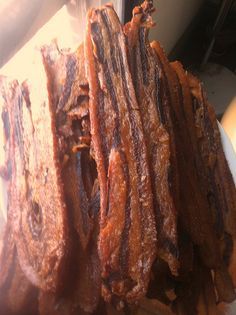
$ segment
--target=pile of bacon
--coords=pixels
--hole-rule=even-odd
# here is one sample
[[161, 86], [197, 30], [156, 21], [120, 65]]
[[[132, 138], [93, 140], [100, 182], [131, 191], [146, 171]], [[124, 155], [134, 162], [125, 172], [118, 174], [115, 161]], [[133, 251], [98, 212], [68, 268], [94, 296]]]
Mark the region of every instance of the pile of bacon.
[[22, 83], [1, 76], [1, 97], [2, 119], [4, 123], [6, 162], [0, 171], [7, 184], [8, 194], [8, 218], [0, 260], [0, 303], [1, 315], [50, 315], [111, 314], [118, 311], [130, 314], [137, 309], [143, 298], [156, 299], [169, 306], [172, 311], [179, 315], [217, 314], [217, 303], [222, 302], [232, 302], [235, 298], [232, 270], [233, 248], [236, 237], [236, 199], [235, 186], [222, 147], [216, 117], [198, 80], [184, 70], [179, 62], [169, 63], [158, 41], [149, 43], [148, 34], [153, 24], [151, 16], [153, 9], [152, 1], [145, 0], [142, 6], [134, 8], [132, 21], [122, 26], [112, 6], [106, 5], [99, 9], [91, 9], [87, 17], [86, 40], [75, 53], [65, 50], [59, 50], [56, 43], [42, 47], [36, 55], [31, 78]]

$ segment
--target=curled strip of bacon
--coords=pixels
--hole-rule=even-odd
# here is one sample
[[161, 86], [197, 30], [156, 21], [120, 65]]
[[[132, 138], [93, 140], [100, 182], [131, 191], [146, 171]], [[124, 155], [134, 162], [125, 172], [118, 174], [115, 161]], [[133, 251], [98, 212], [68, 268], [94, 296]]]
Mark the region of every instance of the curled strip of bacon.
[[173, 156], [171, 141], [168, 130], [169, 110], [168, 98], [164, 95], [165, 85], [162, 70], [158, 63], [154, 52], [150, 45], [148, 38], [149, 29], [153, 26], [151, 15], [153, 8], [152, 1], [145, 1], [140, 7], [136, 7], [133, 12], [133, 17], [131, 21], [125, 25], [125, 33], [128, 39], [127, 44], [131, 72], [142, 120], [145, 138], [147, 144], [148, 154], [151, 176], [157, 231], [157, 254], [168, 263], [173, 274], [177, 275], [179, 266], [178, 259], [177, 230], [177, 216], [173, 193], [175, 188], [171, 174], [176, 171], [171, 164], [171, 155]]
[[125, 302], [132, 303], [136, 301], [146, 293], [151, 266], [156, 254], [156, 234], [150, 178], [147, 157], [147, 152], [139, 110], [131, 77], [129, 70], [126, 52], [125, 37], [119, 20], [112, 6], [108, 5], [98, 10], [90, 10], [87, 19], [87, 32], [85, 48], [86, 63], [88, 72], [90, 102], [89, 103], [92, 142], [97, 166], [101, 197], [101, 215], [99, 243], [99, 252], [101, 263], [103, 283], [102, 293], [106, 301], [111, 301], [119, 307], [123, 306]]

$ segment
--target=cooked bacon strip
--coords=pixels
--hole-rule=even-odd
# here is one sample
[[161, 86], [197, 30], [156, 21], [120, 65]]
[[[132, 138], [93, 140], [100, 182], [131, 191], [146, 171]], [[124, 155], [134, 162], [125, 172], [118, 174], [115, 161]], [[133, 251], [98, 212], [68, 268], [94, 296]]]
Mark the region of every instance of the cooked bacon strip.
[[[57, 135], [63, 144], [62, 157], [65, 153], [68, 157], [68, 159], [63, 167], [62, 172], [63, 183], [65, 187], [66, 200], [68, 208], [72, 212], [69, 217], [78, 233], [79, 239], [73, 239], [76, 254], [73, 263], [76, 267], [73, 281], [74, 285], [73, 291], [66, 299], [66, 308], [80, 308], [85, 311], [91, 313], [95, 310], [100, 299], [101, 283], [101, 276], [100, 265], [97, 248], [97, 238], [98, 232], [96, 230], [100, 199], [99, 194], [99, 187], [96, 180], [96, 166], [89, 154], [89, 149], [90, 141], [84, 146], [81, 142], [84, 138], [90, 139], [90, 126], [85, 107], [88, 111], [88, 105], [84, 106], [88, 102], [87, 89], [84, 88], [86, 80], [84, 76], [84, 62], [83, 49], [78, 48], [77, 56], [60, 53], [54, 43], [49, 46], [45, 46], [42, 50], [45, 64], [51, 85], [51, 93], [54, 97], [54, 107], [56, 112], [57, 130]], [[76, 63], [71, 64], [71, 58], [76, 58]], [[59, 91], [70, 91], [62, 93]], [[66, 72], [68, 66], [70, 70]], [[47, 307], [42, 303], [42, 307]], [[63, 312], [63, 307], [60, 312]]]
[[[83, 45], [79, 47], [77, 53], [60, 52], [55, 42], [50, 45], [42, 47], [41, 51], [44, 59], [44, 63], [49, 79], [53, 104], [56, 114], [56, 130], [60, 145], [60, 155], [62, 160], [66, 157], [66, 161], [63, 166], [62, 171], [62, 176], [65, 192], [67, 205], [73, 215], [73, 223], [78, 233], [83, 248], [87, 248], [92, 228], [92, 222], [89, 213], [89, 194], [94, 183], [90, 183], [90, 188], [84, 186], [83, 176], [90, 179], [90, 171], [85, 164], [83, 169], [81, 164], [81, 160], [85, 154], [89, 162], [89, 156], [84, 152], [76, 152], [85, 148], [89, 148], [89, 144], [81, 143], [81, 137], [85, 136], [89, 136], [88, 131], [83, 132], [83, 128], [84, 114], [84, 107], [88, 112], [88, 89], [85, 88], [87, 84], [85, 76], [84, 54]], [[89, 114], [85, 112], [85, 117]]]
[[[206, 195], [208, 187], [205, 183], [208, 183], [208, 177], [201, 177], [200, 172], [195, 173], [197, 169], [202, 171], [203, 173], [204, 165], [200, 159], [195, 135], [193, 131], [195, 128], [194, 121], [194, 117], [190, 110], [192, 110], [191, 99], [185, 75], [179, 64], [174, 63], [173, 67], [177, 74], [177, 81], [168, 69], [166, 74], [169, 75], [169, 82], [172, 82], [172, 91], [177, 91], [176, 100], [173, 107], [175, 111], [177, 140], [182, 139], [182, 140], [177, 149], [181, 155], [181, 150], [189, 155], [187, 156], [182, 156], [182, 162], [179, 158], [180, 166], [180, 173], [185, 174], [188, 167], [189, 169], [187, 175], [189, 182], [187, 185], [186, 177], [181, 177], [185, 182], [181, 184], [182, 192], [182, 199], [187, 207], [186, 206], [185, 212], [182, 212], [180, 220], [183, 222], [184, 227], [190, 234], [194, 243], [199, 245], [200, 252], [203, 260], [208, 267], [214, 268], [218, 275], [218, 266], [224, 264], [223, 259], [223, 254], [220, 250], [222, 240], [220, 238], [216, 230], [214, 223], [217, 223], [212, 215], [216, 211], [209, 211], [209, 203]], [[228, 278], [226, 277], [224, 282], [221, 278], [221, 284], [224, 283], [227, 288], [227, 294], [225, 298], [233, 297], [232, 286], [230, 283]], [[155, 44], [154, 46], [160, 57], [164, 58], [159, 45]], [[181, 89], [177, 86], [179, 81], [181, 84]], [[222, 218], [218, 218], [218, 222], [222, 222]], [[186, 184], [188, 187], [188, 193], [186, 193]], [[199, 187], [203, 187], [202, 191], [199, 191]], [[198, 200], [195, 200], [196, 196], [198, 196]], [[179, 106], [183, 103], [183, 107]], [[198, 186], [200, 181], [202, 184]], [[166, 61], [166, 68], [168, 68]], [[177, 102], [179, 98], [180, 103]], [[177, 129], [179, 125], [181, 128]], [[198, 168], [194, 170], [197, 166]]]
[[[204, 232], [206, 236], [207, 242], [199, 245], [199, 250], [203, 260], [207, 266], [214, 269], [215, 275], [215, 283], [219, 296], [219, 298], [225, 301], [232, 301], [235, 297], [232, 282], [224, 262], [223, 254], [220, 249], [222, 240], [223, 228], [223, 217], [218, 208], [217, 200], [213, 204], [216, 186], [213, 179], [213, 173], [204, 170], [205, 162], [203, 155], [207, 153], [207, 148], [203, 154], [202, 148], [198, 147], [197, 137], [195, 133], [194, 116], [192, 110], [194, 107], [191, 98], [189, 99], [189, 91], [186, 84], [186, 77], [178, 63], [174, 63], [173, 66], [182, 85], [183, 97], [184, 98], [183, 107], [184, 119], [188, 122], [186, 126], [193, 150], [192, 153], [194, 157], [194, 162], [193, 166], [198, 171], [197, 178], [200, 189], [199, 197], [202, 196], [202, 200], [206, 203], [205, 211], [201, 214], [207, 225]], [[205, 142], [205, 143], [212, 140], [209, 136]], [[209, 163], [214, 163], [214, 159], [209, 159]], [[209, 193], [209, 186], [212, 190], [210, 195]], [[207, 132], [205, 136], [207, 136]]]
[[11, 136], [13, 140], [12, 169], [10, 204], [9, 212], [13, 219], [12, 225], [20, 264], [23, 271], [33, 284], [45, 290], [57, 291], [61, 285], [64, 275], [64, 269], [67, 258], [68, 246], [67, 224], [66, 211], [58, 162], [57, 141], [55, 137], [55, 127], [50, 105], [47, 87], [47, 79], [42, 66], [41, 58], [36, 58], [34, 72], [28, 82], [24, 82], [21, 87], [17, 81], [10, 82], [6, 90], [7, 104], [10, 114]]
[[192, 95], [193, 101], [193, 105], [192, 109], [195, 120], [195, 130], [198, 143], [199, 152], [204, 162], [204, 169], [208, 182], [208, 194], [211, 207], [215, 213], [215, 227], [218, 233], [222, 235], [222, 228], [231, 235], [235, 237], [236, 231], [236, 215], [235, 211], [236, 207], [236, 192], [232, 176], [229, 169], [223, 150], [217, 121], [213, 108], [207, 101], [206, 97], [201, 84], [193, 75], [188, 74], [188, 80]]
[[[171, 65], [176, 74], [177, 92], [178, 97], [181, 101], [182, 107], [176, 107], [176, 114], [178, 122], [181, 127], [182, 150], [184, 151], [185, 157], [186, 169], [183, 174], [188, 170], [189, 181], [191, 181], [193, 191], [195, 208], [193, 208], [193, 204], [189, 204], [192, 208], [189, 208], [190, 221], [189, 223], [191, 231], [190, 231], [193, 242], [199, 246], [202, 257], [209, 268], [213, 268], [219, 265], [219, 259], [220, 255], [217, 234], [214, 225], [212, 213], [209, 207], [209, 203], [205, 194], [207, 186], [206, 181], [202, 173], [203, 164], [199, 156], [196, 139], [194, 132], [194, 118], [191, 111], [192, 103], [190, 91], [185, 73], [182, 67], [179, 63], [176, 62]], [[186, 196], [186, 181], [182, 186], [183, 192]]]
[[[224, 219], [218, 201], [220, 195], [217, 190], [217, 183], [214, 179], [214, 175], [215, 171], [210, 169], [215, 163], [215, 158], [214, 154], [215, 150], [214, 146], [217, 146], [217, 138], [214, 144], [213, 141], [213, 133], [209, 134], [209, 119], [206, 128], [202, 126], [197, 125], [197, 132], [195, 132], [195, 118], [193, 108], [198, 105], [192, 101], [187, 79], [187, 78], [181, 67], [178, 63], [174, 63], [173, 67], [177, 73], [178, 79], [181, 83], [183, 96], [183, 119], [187, 120], [186, 128], [188, 131], [189, 139], [191, 140], [192, 152], [194, 159], [193, 167], [195, 167], [198, 172], [197, 177], [197, 181], [200, 187], [199, 191], [203, 201], [205, 200], [205, 211], [201, 214], [207, 225], [204, 232], [208, 241], [210, 236], [212, 242], [202, 246], [202, 243], [199, 248], [202, 258], [209, 267], [215, 270], [215, 283], [218, 291], [221, 292], [220, 297], [226, 301], [232, 301], [235, 297], [232, 283], [227, 270], [224, 265], [223, 256], [220, 250], [220, 243], [222, 239], [224, 231]], [[198, 142], [197, 133], [199, 134], [204, 133], [202, 143], [202, 147]], [[209, 145], [213, 149], [209, 153]], [[224, 285], [224, 289], [222, 290], [220, 285]], [[204, 111], [204, 102], [201, 109]], [[205, 122], [207, 122], [208, 117], [205, 117]], [[213, 247], [214, 251], [210, 252]], [[218, 144], [220, 145], [218, 137]], [[206, 156], [208, 151], [208, 158]], [[219, 256], [216, 258], [216, 254]]]
[[[182, 188], [181, 198], [187, 206], [185, 211], [181, 213], [180, 219], [183, 223], [184, 227], [190, 234], [194, 243], [198, 244], [202, 259], [207, 266], [215, 269], [216, 277], [221, 295], [221, 299], [228, 300], [233, 299], [234, 295], [232, 289], [232, 282], [230, 282], [225, 266], [223, 275], [218, 268], [224, 265], [224, 252], [220, 250], [222, 241], [224, 244], [224, 239], [222, 239], [223, 227], [223, 215], [217, 217], [217, 209], [211, 208], [207, 196], [209, 189], [209, 175], [212, 181], [212, 174], [204, 173], [204, 163], [208, 161], [214, 164], [214, 160], [205, 154], [210, 151], [206, 146], [207, 141], [205, 138], [205, 150], [203, 150], [204, 141], [202, 147], [202, 151], [199, 152], [197, 137], [197, 132], [201, 131], [200, 135], [205, 132], [201, 123], [195, 128], [195, 118], [194, 116], [191, 96], [186, 75], [178, 63], [171, 64], [177, 75], [176, 77], [169, 67], [168, 62], [159, 46], [156, 42], [153, 46], [166, 69], [165, 72], [168, 77], [169, 84], [172, 84], [171, 92], [175, 98], [173, 97], [174, 118], [176, 131], [177, 147], [179, 157], [182, 155], [182, 160], [179, 158], [180, 174], [184, 174], [189, 167], [187, 176], [189, 183], [187, 184], [186, 177], [182, 176], [180, 178], [184, 178], [184, 183], [181, 183], [181, 190]], [[225, 296], [222, 295], [222, 286], [225, 290]], [[201, 156], [200, 152], [204, 152], [205, 156]], [[186, 186], [188, 186], [188, 193], [186, 193]], [[189, 156], [183, 156], [187, 152]], [[215, 152], [212, 147], [211, 153]], [[195, 200], [196, 196], [198, 196], [198, 200]], [[217, 142], [216, 138], [216, 143], [211, 145], [214, 146]], [[195, 129], [198, 131], [195, 133]]]
[[[171, 164], [171, 139], [168, 131], [169, 109], [167, 104], [168, 100], [165, 94], [165, 83], [163, 79], [162, 70], [157, 61], [155, 54], [150, 46], [148, 38], [149, 29], [153, 26], [151, 15], [153, 8], [152, 1], [145, 1], [140, 7], [136, 7], [133, 12], [133, 17], [131, 21], [125, 25], [125, 33], [128, 40], [127, 44], [130, 67], [141, 115], [145, 138], [147, 145], [149, 161], [151, 171], [152, 189], [154, 198], [154, 202], [158, 240], [157, 247], [159, 256], [167, 262], [173, 274], [177, 275], [178, 271], [177, 219], [177, 214], [172, 193], [175, 188], [171, 176], [176, 171]], [[172, 151], [172, 159], [174, 152], [176, 151]]]
[[147, 154], [139, 111], [131, 78], [128, 68], [128, 63], [126, 53], [125, 38], [118, 18], [114, 11], [112, 6], [108, 5], [98, 10], [91, 10], [88, 15], [87, 32], [85, 49], [89, 83], [90, 99], [89, 107], [90, 113], [92, 142], [97, 165], [101, 196], [101, 229], [99, 239], [99, 251], [101, 263], [103, 283], [103, 295], [106, 301], [112, 301], [118, 308], [123, 306], [124, 302], [133, 303], [146, 294], [151, 265], [156, 255], [156, 234], [150, 178], [147, 160]]
[[[152, 45], [163, 67], [165, 75], [167, 79], [171, 99], [172, 115], [175, 131], [175, 137], [177, 149], [178, 162], [180, 186], [180, 198], [182, 202], [180, 209], [180, 222], [183, 227], [191, 237], [193, 243], [199, 246], [203, 258], [208, 267], [218, 267], [220, 258], [218, 239], [213, 225], [213, 221], [207, 200], [203, 193], [199, 188], [199, 172], [196, 168], [197, 159], [198, 155], [193, 136], [190, 129], [194, 127], [193, 118], [187, 109], [191, 104], [191, 97], [185, 74], [180, 65], [176, 63], [170, 67], [169, 63], [159, 44], [155, 42]], [[186, 115], [190, 116], [186, 120]]]
[[[191, 109], [194, 117], [195, 127], [195, 136], [197, 140], [199, 154], [203, 162], [202, 173], [205, 173], [205, 180], [207, 184], [206, 193], [211, 210], [214, 215], [214, 225], [221, 242], [227, 242], [230, 235], [235, 236], [236, 224], [236, 217], [235, 213], [236, 205], [236, 197], [234, 184], [222, 147], [219, 131], [215, 114], [213, 109], [207, 101], [202, 87], [200, 83], [195, 77], [188, 73], [188, 80], [192, 95], [192, 103], [193, 105]], [[220, 301], [231, 302], [235, 297], [232, 281], [229, 276], [225, 263], [226, 262], [222, 262], [221, 267], [215, 271], [215, 280], [216, 288], [218, 292]], [[225, 232], [229, 233], [227, 238], [225, 236]], [[226, 255], [222, 252], [223, 257]], [[226, 243], [224, 247], [228, 247]], [[228, 253], [229, 257], [232, 253]]]
[[[180, 265], [180, 274], [183, 275], [189, 272], [192, 268], [193, 259], [192, 250], [193, 252], [191, 239], [194, 235], [194, 239], [199, 241], [200, 236], [199, 233], [199, 228], [196, 224], [196, 220], [193, 226], [189, 224], [195, 220], [194, 212], [197, 210], [195, 198], [198, 196], [194, 193], [194, 189], [198, 190], [195, 182], [192, 182], [190, 174], [186, 171], [187, 167], [187, 162], [184, 160], [188, 158], [184, 154], [182, 139], [183, 135], [182, 136], [183, 129], [181, 129], [178, 119], [182, 120], [178, 115], [179, 110], [181, 110], [181, 105], [178, 93], [178, 88], [176, 78], [169, 64], [169, 62], [162, 48], [158, 42], [152, 42], [151, 45], [156, 55], [157, 61], [161, 72], [161, 76], [166, 96], [163, 100], [163, 102], [169, 109], [169, 118], [168, 120], [171, 124], [169, 130], [172, 139], [174, 139], [175, 147], [172, 146], [172, 152], [175, 151], [177, 159], [173, 158], [172, 163], [177, 160], [177, 165], [174, 166], [175, 174], [178, 178], [174, 181], [180, 184], [173, 186], [177, 188], [174, 194], [175, 196], [175, 203], [179, 213], [178, 231], [179, 237]], [[186, 187], [188, 187], [188, 191], [186, 194]], [[188, 237], [188, 232], [191, 236], [191, 238]], [[181, 204], [179, 199], [179, 197], [181, 200]]]

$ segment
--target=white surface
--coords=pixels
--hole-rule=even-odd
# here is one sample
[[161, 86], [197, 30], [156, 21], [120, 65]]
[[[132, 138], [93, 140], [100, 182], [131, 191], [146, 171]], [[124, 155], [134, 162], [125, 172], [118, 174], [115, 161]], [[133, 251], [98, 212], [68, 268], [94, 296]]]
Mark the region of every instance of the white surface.
[[198, 76], [204, 84], [205, 89], [207, 93], [207, 96], [210, 102], [215, 108], [217, 114], [223, 114], [227, 107], [236, 96], [236, 75], [225, 67], [217, 64], [212, 63], [208, 63], [205, 68], [203, 72], [198, 72]]
[[[56, 38], [60, 49], [69, 47], [73, 50], [76, 50], [81, 42], [83, 41], [85, 33], [86, 12], [91, 7], [98, 7], [107, 2], [106, 0], [94, 1], [96, 0], [82, 1], [78, 0], [74, 6], [72, 2], [67, 6], [65, 5], [42, 27], [38, 31], [4, 66], [0, 69], [0, 73], [21, 80], [23, 80], [28, 77], [28, 74], [31, 69], [31, 62], [33, 59], [35, 47], [39, 47], [44, 44], [50, 43], [52, 39]], [[31, 34], [39, 25], [39, 20], [43, 18], [42, 16], [46, 14], [45, 10], [45, 6], [41, 5], [41, 14], [35, 18], [34, 24], [28, 30], [27, 34]], [[123, 19], [123, 0], [113, 0], [112, 2], [120, 18]], [[15, 27], [18, 22], [20, 29], [25, 27], [24, 23], [20, 24], [22, 19], [18, 18], [15, 22], [10, 19], [5, 20], [6, 25], [11, 22]], [[56, 3], [60, 4], [64, 0], [53, 0], [50, 8], [54, 3], [54, 7], [49, 10], [53, 11]], [[6, 39], [5, 46], [10, 45]], [[0, 29], [0, 45], [1, 43], [1, 31]], [[15, 41], [20, 39], [16, 36]], [[29, 15], [26, 19], [30, 19]], [[0, 55], [1, 53], [1, 46], [0, 48]], [[0, 58], [0, 65], [1, 63], [1, 56]], [[13, 3], [15, 0], [11, 0]], [[23, 0], [27, 2], [29, 0]], [[45, 15], [43, 19], [46, 19]]]
[[19, 51], [17, 53], [0, 71], [0, 73], [6, 75], [10, 77], [17, 78], [21, 81], [27, 78], [28, 74], [31, 70], [31, 65], [34, 58], [35, 51], [35, 47], [39, 47], [44, 44], [49, 43], [52, 39], [57, 38], [59, 46], [62, 48], [65, 47], [70, 47], [75, 50], [83, 39], [83, 35], [81, 32], [81, 36], [75, 36], [72, 26], [70, 22], [70, 17], [68, 14], [67, 9], [65, 6], [60, 10], [59, 10], [55, 16], [37, 32], [35, 36]]
[[157, 27], [151, 31], [151, 38], [159, 40], [162, 44], [166, 52], [169, 53], [173, 49], [175, 45], [191, 22], [194, 17], [197, 13], [200, 7], [204, 0], [154, 0], [154, 4], [156, 8], [156, 12], [154, 15], [154, 20], [157, 24]]
[[221, 136], [222, 145], [230, 170], [234, 180], [235, 186], [236, 184], [236, 152], [235, 152], [232, 144], [226, 133], [220, 123], [218, 123], [219, 128]]
[[30, 39], [41, 26], [45, 24], [51, 17], [63, 4], [65, 0], [5, 0], [0, 2], [0, 21], [1, 25], [0, 32], [0, 65], [4, 63], [11, 56], [25, 43]]
[[[86, 25], [86, 14], [88, 9], [92, 7], [98, 7], [108, 2], [112, 2], [121, 20], [123, 20], [123, 4], [124, 0], [111, 0], [113, 1], [101, 0], [97, 1], [93, 0], [38, 0], [0, 0], [0, 22], [1, 26], [0, 31], [0, 66], [4, 64], [12, 56], [27, 42], [31, 39], [34, 34], [50, 19], [49, 25], [50, 25], [48, 34], [45, 35], [48, 40], [50, 35], [54, 30], [54, 36], [64, 37], [63, 41], [68, 42], [67, 36], [71, 42], [71, 40], [76, 41], [80, 40], [83, 35]], [[67, 2], [68, 4], [61, 12], [57, 13], [55, 18], [51, 17]], [[60, 21], [60, 23], [55, 24], [55, 21]]]

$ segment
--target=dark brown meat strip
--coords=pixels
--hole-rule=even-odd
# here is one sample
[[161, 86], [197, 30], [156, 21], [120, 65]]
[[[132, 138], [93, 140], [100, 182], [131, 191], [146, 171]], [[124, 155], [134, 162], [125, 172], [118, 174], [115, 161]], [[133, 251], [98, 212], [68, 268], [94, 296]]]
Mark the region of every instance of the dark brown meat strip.
[[211, 205], [215, 214], [215, 227], [219, 234], [222, 234], [222, 224], [224, 224], [224, 228], [226, 232], [235, 237], [236, 229], [236, 215], [235, 211], [236, 207], [236, 192], [235, 187], [223, 150], [216, 117], [212, 106], [208, 103], [201, 84], [195, 77], [188, 73], [188, 80], [192, 95], [193, 101], [193, 113], [195, 120], [195, 130], [200, 154], [204, 162], [204, 170], [208, 179], [208, 184], [209, 188], [207, 193], [209, 197]]
[[36, 59], [34, 65], [34, 71], [31, 78], [21, 86], [16, 81], [10, 82], [6, 92], [7, 96], [7, 103], [10, 113], [10, 122], [14, 151], [12, 162], [11, 197], [11, 206], [9, 210], [13, 219], [12, 225], [20, 264], [23, 271], [33, 284], [45, 290], [56, 291], [63, 284], [64, 268], [68, 251], [68, 233], [65, 202], [59, 168], [59, 161], [57, 149], [57, 140], [55, 136], [55, 125], [47, 87], [48, 83], [40, 55], [36, 53]]
[[[236, 204], [235, 186], [226, 160], [224, 154], [221, 142], [220, 135], [215, 114], [213, 109], [207, 101], [201, 84], [195, 77], [188, 73], [188, 80], [192, 95], [193, 103], [192, 109], [195, 125], [195, 134], [198, 145], [198, 150], [204, 164], [202, 170], [205, 174], [205, 176], [208, 186], [206, 191], [209, 201], [209, 205], [213, 215], [215, 229], [221, 241], [225, 243], [222, 254], [224, 259], [224, 253], [227, 248], [227, 242], [230, 236], [235, 236], [235, 232], [236, 228], [235, 224], [236, 220], [235, 214]], [[220, 268], [215, 271], [215, 283], [219, 298], [220, 301], [231, 302], [235, 297], [232, 281], [230, 278], [226, 267], [228, 262], [224, 260]], [[230, 260], [230, 255], [233, 253], [229, 251], [227, 260]], [[223, 237], [227, 234], [224, 233], [227, 232], [228, 237]]]
[[[199, 192], [202, 196], [203, 201], [205, 198], [206, 206], [205, 210], [202, 214], [208, 225], [205, 229], [205, 234], [208, 241], [210, 236], [215, 245], [214, 247], [213, 259], [217, 252], [218, 258], [213, 265], [209, 265], [213, 261], [211, 257], [210, 247], [210, 243], [206, 244], [209, 248], [201, 245], [199, 249], [202, 259], [207, 262], [209, 267], [214, 269], [216, 275], [215, 279], [221, 279], [221, 281], [215, 281], [218, 292], [221, 292], [220, 297], [223, 300], [227, 302], [231, 301], [236, 297], [233, 288], [232, 281], [224, 264], [223, 258], [223, 254], [220, 250], [220, 243], [224, 235], [224, 219], [222, 211], [224, 211], [223, 204], [220, 210], [219, 196], [224, 200], [224, 193], [222, 196], [222, 191], [217, 191], [217, 179], [214, 177], [216, 173], [214, 167], [216, 160], [216, 153], [218, 145], [221, 147], [220, 139], [213, 139], [214, 133], [210, 131], [209, 118], [206, 114], [204, 119], [205, 125], [199, 125], [199, 121], [197, 121], [197, 131], [196, 133], [195, 122], [194, 107], [199, 105], [191, 99], [191, 96], [186, 75], [178, 64], [176, 62], [173, 66], [181, 83], [183, 96], [184, 97], [183, 106], [184, 115], [187, 122], [186, 126], [193, 150], [194, 161], [194, 165], [197, 171], [199, 187], [200, 187]], [[201, 109], [202, 109], [200, 116], [207, 111], [206, 105], [203, 101]], [[202, 140], [201, 145], [198, 141], [197, 132], [199, 137], [202, 132]], [[224, 289], [222, 290], [219, 285], [221, 283]], [[211, 152], [209, 152], [209, 147], [211, 147]], [[232, 182], [233, 188], [235, 184]]]
[[[88, 91], [84, 70], [84, 63], [83, 46], [77, 50], [77, 54], [68, 54], [59, 51], [54, 43], [49, 46], [42, 47], [42, 51], [44, 58], [44, 62], [51, 84], [51, 93], [56, 114], [57, 135], [62, 145], [61, 149], [61, 161], [66, 154], [68, 158], [62, 169], [62, 175], [66, 198], [67, 207], [70, 209], [69, 218], [78, 234], [79, 238], [73, 236], [74, 250], [75, 254], [72, 263], [75, 269], [72, 281], [74, 287], [73, 292], [64, 298], [66, 307], [58, 307], [58, 313], [62, 313], [67, 310], [80, 308], [81, 310], [91, 313], [95, 310], [100, 300], [101, 282], [101, 276], [100, 265], [97, 248], [99, 205], [100, 200], [99, 193], [99, 186], [96, 180], [96, 165], [89, 153], [90, 139], [90, 127], [88, 117]], [[42, 307], [46, 310], [47, 308], [42, 301]], [[81, 139], [86, 141], [86, 143], [81, 143]], [[71, 63], [71, 59], [76, 61]], [[85, 144], [84, 148], [81, 144]]]
[[196, 169], [196, 161], [198, 157], [196, 146], [192, 143], [193, 139], [190, 128], [194, 128], [193, 117], [186, 118], [187, 113], [185, 110], [191, 103], [191, 97], [185, 74], [180, 65], [170, 67], [169, 63], [162, 49], [156, 41], [152, 46], [156, 52], [158, 57], [162, 64], [167, 80], [169, 88], [171, 100], [173, 125], [175, 129], [175, 136], [178, 161], [180, 188], [180, 198], [181, 202], [180, 213], [180, 221], [183, 228], [190, 236], [193, 243], [199, 245], [204, 260], [208, 267], [216, 267], [220, 264], [219, 260], [220, 254], [218, 241], [207, 199], [199, 187], [199, 170]]
[[[82, 170], [81, 162], [83, 156], [87, 156], [87, 164], [90, 165], [89, 156], [86, 152], [77, 152], [76, 148], [83, 148], [80, 141], [81, 137], [90, 135], [83, 133], [83, 124], [85, 120], [84, 116], [88, 116], [88, 90], [85, 75], [85, 70], [83, 45], [78, 49], [77, 53], [60, 52], [55, 42], [50, 45], [42, 47], [41, 51], [43, 56], [45, 68], [50, 82], [50, 89], [52, 97], [52, 101], [56, 114], [56, 129], [59, 142], [60, 158], [63, 165], [62, 172], [62, 176], [65, 192], [67, 205], [73, 216], [73, 223], [78, 233], [83, 248], [85, 249], [89, 241], [92, 226], [92, 222], [89, 213], [89, 194], [92, 188], [93, 183], [87, 183], [86, 188], [84, 185], [83, 176], [90, 179], [90, 171], [85, 166]], [[89, 142], [84, 148], [89, 147]]]
[[[209, 124], [205, 131], [205, 150], [199, 145], [195, 130], [195, 119], [192, 108], [194, 108], [186, 75], [179, 64], [175, 63], [173, 67], [177, 73], [178, 79], [181, 82], [184, 101], [183, 102], [183, 108], [185, 119], [187, 122], [186, 126], [193, 150], [194, 162], [193, 167], [195, 166], [197, 173], [197, 177], [199, 188], [199, 195], [205, 203], [205, 210], [201, 213], [202, 208], [198, 210], [208, 226], [205, 226], [205, 244], [200, 244], [199, 251], [203, 260], [208, 267], [214, 269], [215, 273], [215, 285], [221, 300], [228, 302], [234, 301], [235, 295], [232, 282], [224, 262], [223, 255], [220, 249], [220, 243], [224, 235], [224, 221], [222, 213], [219, 208], [218, 197], [214, 177], [214, 172], [206, 170], [206, 166], [209, 167], [209, 163], [214, 166], [214, 145], [217, 145], [217, 140], [213, 145], [211, 134], [209, 134]], [[211, 154], [208, 155], [208, 162], [203, 154], [207, 154], [207, 150], [206, 146], [211, 146], [212, 148]], [[207, 116], [205, 118], [205, 122], [209, 121]], [[205, 130], [201, 126], [198, 130]], [[204, 102], [202, 106], [204, 110]]]
[[[185, 155], [186, 169], [182, 171], [185, 172], [188, 170], [189, 181], [191, 181], [191, 185], [189, 185], [189, 191], [192, 186], [195, 197], [195, 209], [193, 208], [193, 204], [190, 204], [189, 211], [191, 223], [189, 222], [190, 231], [193, 242], [199, 246], [202, 257], [206, 264], [210, 268], [215, 268], [220, 264], [219, 241], [214, 225], [214, 221], [207, 197], [205, 194], [207, 189], [207, 182], [203, 172], [203, 163], [199, 155], [196, 138], [194, 134], [194, 118], [191, 111], [192, 105], [192, 100], [185, 72], [180, 64], [176, 62], [177, 63], [170, 64], [176, 73], [177, 87], [179, 83], [178, 93], [182, 105], [178, 110], [176, 107], [176, 115], [182, 131], [181, 137], [182, 141], [182, 149]], [[186, 189], [186, 182], [182, 187], [184, 194], [187, 194]]]
[[86, 42], [85, 46], [89, 84], [91, 133], [98, 173], [101, 195], [101, 227], [99, 239], [99, 252], [101, 263], [103, 283], [102, 294], [106, 301], [111, 301], [119, 307], [123, 306], [125, 302], [132, 303], [136, 301], [146, 293], [152, 263], [156, 255], [156, 234], [150, 178], [147, 160], [147, 154], [139, 110], [128, 66], [126, 53], [125, 38], [119, 20], [112, 7], [108, 5], [99, 10], [91, 10], [88, 15]]
[[173, 151], [171, 152], [171, 140], [168, 131], [169, 109], [167, 104], [168, 100], [164, 95], [165, 84], [163, 77], [162, 70], [157, 61], [155, 54], [150, 46], [148, 38], [149, 29], [153, 26], [151, 15], [153, 8], [152, 1], [145, 1], [142, 6], [134, 8], [132, 22], [125, 24], [125, 31], [128, 41], [127, 43], [130, 67], [141, 115], [145, 138], [147, 145], [151, 175], [157, 231], [157, 242], [158, 255], [168, 263], [172, 273], [176, 275], [178, 272], [178, 256], [177, 233], [177, 216], [173, 193], [174, 184], [170, 175], [176, 171], [171, 164], [171, 154], [173, 155]]

